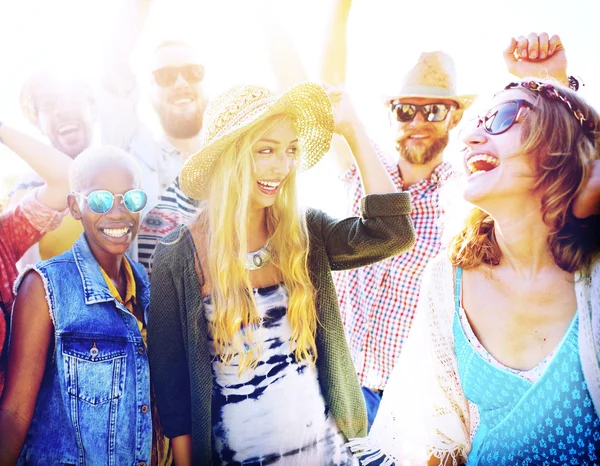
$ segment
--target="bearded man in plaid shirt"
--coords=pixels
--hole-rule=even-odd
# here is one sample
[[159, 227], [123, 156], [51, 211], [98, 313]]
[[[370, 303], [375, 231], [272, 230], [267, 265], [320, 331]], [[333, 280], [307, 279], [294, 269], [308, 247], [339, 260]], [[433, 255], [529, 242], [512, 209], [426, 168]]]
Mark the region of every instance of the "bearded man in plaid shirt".
[[[418, 238], [413, 249], [393, 258], [365, 267], [333, 274], [348, 341], [367, 406], [370, 427], [375, 417], [383, 391], [409, 332], [419, 294], [421, 276], [425, 266], [440, 250], [438, 219], [441, 212], [438, 203], [438, 190], [442, 183], [454, 175], [451, 165], [443, 160], [443, 152], [449, 141], [449, 131], [459, 124], [465, 109], [472, 105], [475, 95], [457, 95], [454, 63], [448, 55], [442, 52], [422, 53], [417, 63], [405, 76], [397, 93], [385, 100], [398, 155], [390, 157], [379, 155], [399, 190], [407, 191], [411, 194], [412, 211], [411, 215]], [[345, 26], [351, 1], [340, 0], [334, 13], [325, 54], [323, 76], [326, 81], [338, 86], [344, 80], [346, 47]], [[359, 203], [364, 194], [356, 166], [348, 165], [351, 159], [344, 157], [344, 149], [334, 141], [337, 159], [344, 173], [342, 180], [352, 200], [352, 215], [359, 214]]]

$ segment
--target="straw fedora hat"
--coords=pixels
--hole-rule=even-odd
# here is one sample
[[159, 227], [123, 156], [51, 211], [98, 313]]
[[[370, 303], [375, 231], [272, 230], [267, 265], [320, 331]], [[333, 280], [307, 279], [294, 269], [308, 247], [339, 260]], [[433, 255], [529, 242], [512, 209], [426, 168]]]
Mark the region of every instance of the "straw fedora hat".
[[282, 113], [291, 114], [297, 128], [301, 156], [299, 170], [306, 170], [314, 166], [330, 148], [334, 125], [332, 105], [323, 87], [313, 83], [303, 83], [293, 87], [281, 95], [276, 95], [269, 90], [260, 86], [248, 85], [236, 86], [223, 93], [208, 105], [204, 115], [204, 126], [201, 137], [202, 141], [202, 149], [186, 161], [180, 173], [180, 186], [184, 193], [191, 198], [203, 200], [208, 197], [210, 179], [214, 164], [221, 153], [241, 135], [270, 116]]
[[455, 101], [461, 110], [467, 109], [474, 101], [477, 95], [457, 95], [456, 73], [454, 63], [451, 57], [446, 53], [439, 51], [435, 51], [421, 54], [416, 65], [405, 75], [400, 88], [397, 93], [387, 95], [384, 99], [387, 105], [393, 100], [409, 97], [434, 98], [441, 98]]

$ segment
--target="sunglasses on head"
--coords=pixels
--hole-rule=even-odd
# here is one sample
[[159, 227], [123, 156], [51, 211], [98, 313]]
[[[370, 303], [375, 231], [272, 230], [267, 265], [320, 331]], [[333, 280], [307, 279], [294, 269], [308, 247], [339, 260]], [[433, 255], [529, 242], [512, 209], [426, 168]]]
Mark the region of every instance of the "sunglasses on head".
[[132, 189], [123, 194], [114, 195], [110, 191], [104, 190], [98, 190], [90, 192], [87, 196], [76, 192], [74, 194], [78, 195], [86, 199], [88, 205], [92, 211], [98, 214], [104, 214], [110, 211], [112, 208], [116, 197], [121, 197], [121, 203], [132, 213], [137, 213], [143, 210], [147, 203], [147, 195], [142, 189]]
[[518, 99], [501, 103], [488, 111], [484, 117], [477, 117], [471, 121], [476, 122], [476, 128], [482, 125], [484, 129], [488, 134], [495, 135], [501, 134], [509, 130], [515, 123], [519, 123], [527, 112], [534, 107], [528, 100]]
[[429, 122], [439, 122], [444, 121], [451, 110], [456, 108], [454, 105], [441, 103], [434, 103], [422, 105], [393, 102], [390, 105], [390, 110], [398, 122], [406, 123], [412, 121], [417, 113], [417, 112], [421, 112], [425, 120]]
[[162, 87], [167, 87], [172, 86], [180, 75], [190, 84], [195, 84], [203, 80], [205, 75], [204, 65], [187, 65], [186, 66], [174, 67], [167, 67], [155, 70], [153, 73], [154, 79], [157, 84]]

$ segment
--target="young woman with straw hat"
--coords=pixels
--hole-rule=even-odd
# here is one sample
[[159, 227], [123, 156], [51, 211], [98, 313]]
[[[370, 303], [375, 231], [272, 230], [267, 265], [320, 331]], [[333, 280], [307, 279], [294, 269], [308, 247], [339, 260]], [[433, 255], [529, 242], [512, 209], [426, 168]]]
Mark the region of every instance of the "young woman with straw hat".
[[[246, 462], [276, 464], [355, 464], [345, 444], [348, 438], [366, 435], [365, 407], [346, 342], [330, 271], [366, 265], [410, 248], [414, 241], [409, 196], [395, 190], [345, 94], [332, 90], [328, 94], [319, 84], [303, 83], [278, 96], [259, 86], [237, 86], [222, 95], [207, 107], [203, 149], [188, 160], [181, 173], [181, 188], [191, 197], [205, 201], [197, 222], [172, 233], [158, 248], [153, 268], [149, 337], [149, 351], [158, 407], [166, 436], [172, 437], [176, 464], [240, 464]], [[362, 217], [334, 220], [321, 211], [300, 209], [296, 193], [297, 171], [313, 167], [329, 149], [334, 127], [348, 140], [363, 176], [366, 192]]]

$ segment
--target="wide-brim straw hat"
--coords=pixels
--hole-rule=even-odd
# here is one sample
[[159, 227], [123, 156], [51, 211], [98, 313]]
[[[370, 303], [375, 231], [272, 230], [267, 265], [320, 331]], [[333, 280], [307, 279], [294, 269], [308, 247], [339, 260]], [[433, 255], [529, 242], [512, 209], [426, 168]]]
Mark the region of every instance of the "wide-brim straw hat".
[[444, 52], [436, 51], [421, 54], [416, 65], [405, 75], [397, 92], [384, 96], [384, 103], [388, 105], [391, 101], [403, 98], [413, 97], [451, 100], [456, 102], [460, 110], [465, 110], [471, 106], [477, 96], [473, 94], [467, 94], [461, 95], [457, 94], [457, 82], [454, 62], [450, 56]]
[[320, 85], [313, 83], [303, 83], [293, 87], [279, 96], [264, 87], [250, 85], [236, 86], [223, 93], [208, 105], [204, 117], [204, 126], [202, 134], [202, 149], [186, 161], [180, 173], [180, 186], [184, 193], [191, 198], [202, 200], [208, 197], [210, 180], [214, 165], [221, 153], [241, 135], [269, 117], [278, 114], [287, 114], [293, 119], [298, 135], [300, 150], [299, 170], [306, 170], [312, 167], [323, 157], [330, 147], [334, 126], [332, 105], [326, 92]]

